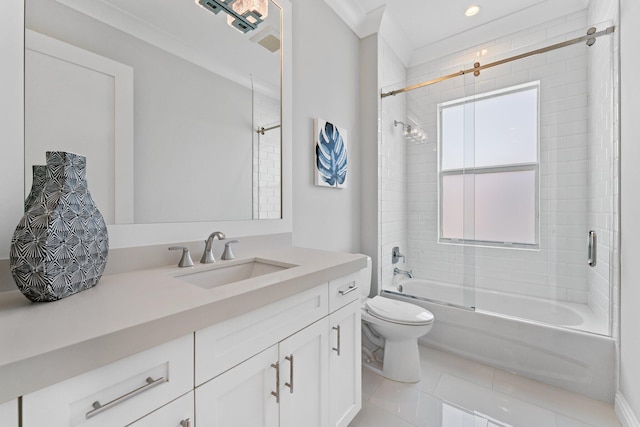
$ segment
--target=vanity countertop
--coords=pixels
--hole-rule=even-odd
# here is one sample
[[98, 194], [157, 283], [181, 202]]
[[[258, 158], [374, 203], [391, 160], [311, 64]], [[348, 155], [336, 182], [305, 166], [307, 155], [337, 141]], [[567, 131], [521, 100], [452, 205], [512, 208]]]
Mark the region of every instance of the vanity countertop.
[[[98, 286], [58, 301], [46, 303], [31, 303], [18, 290], [0, 293], [0, 403], [4, 402], [98, 367], [287, 297], [315, 286], [365, 268], [368, 263], [364, 255], [295, 248], [284, 248], [253, 254], [258, 257], [295, 265], [295, 267], [210, 289], [204, 289], [186, 282], [174, 276], [188, 272], [186, 268], [160, 268], [103, 276]], [[211, 268], [211, 264], [195, 264], [193, 272]]]

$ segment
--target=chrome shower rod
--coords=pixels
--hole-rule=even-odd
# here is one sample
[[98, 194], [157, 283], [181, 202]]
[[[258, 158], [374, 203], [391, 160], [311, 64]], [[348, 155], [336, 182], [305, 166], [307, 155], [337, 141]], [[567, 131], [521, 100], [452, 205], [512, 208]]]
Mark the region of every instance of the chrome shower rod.
[[387, 92], [381, 94], [381, 98], [392, 96], [424, 87], [466, 74], [472, 73], [476, 76], [480, 75], [480, 71], [486, 69], [514, 61], [528, 57], [586, 41], [587, 46], [591, 46], [595, 43], [595, 39], [601, 36], [612, 34], [615, 30], [615, 26], [611, 26], [596, 33], [596, 27], [589, 28], [586, 35], [538, 49], [508, 58], [483, 65], [478, 62], [475, 63], [473, 68], [471, 68], [423, 82], [419, 83], [399, 89]]

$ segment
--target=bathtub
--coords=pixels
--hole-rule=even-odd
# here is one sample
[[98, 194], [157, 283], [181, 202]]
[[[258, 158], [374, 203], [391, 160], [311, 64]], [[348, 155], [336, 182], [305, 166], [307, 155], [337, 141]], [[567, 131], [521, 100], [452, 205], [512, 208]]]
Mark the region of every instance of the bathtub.
[[[432, 312], [435, 317], [434, 326], [428, 334], [420, 339], [421, 344], [453, 353], [476, 361], [607, 402], [613, 402], [615, 390], [615, 341], [607, 336], [584, 332], [588, 330], [605, 333], [600, 321], [594, 318], [586, 306], [578, 304], [552, 302], [543, 299], [483, 290], [463, 291], [461, 287], [419, 279], [408, 279], [382, 291], [383, 296], [417, 304]], [[474, 296], [476, 309], [462, 308], [466, 291], [466, 297]]]

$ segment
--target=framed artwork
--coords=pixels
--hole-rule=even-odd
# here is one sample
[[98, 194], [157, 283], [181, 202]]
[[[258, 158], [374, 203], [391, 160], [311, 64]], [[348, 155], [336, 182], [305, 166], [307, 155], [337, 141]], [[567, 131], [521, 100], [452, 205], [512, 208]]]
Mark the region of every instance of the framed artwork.
[[347, 150], [347, 131], [337, 126], [333, 123], [317, 118], [314, 127], [315, 136], [314, 140], [315, 146], [315, 163], [314, 167], [315, 185], [336, 188], [346, 188], [347, 184], [347, 171], [348, 167]]

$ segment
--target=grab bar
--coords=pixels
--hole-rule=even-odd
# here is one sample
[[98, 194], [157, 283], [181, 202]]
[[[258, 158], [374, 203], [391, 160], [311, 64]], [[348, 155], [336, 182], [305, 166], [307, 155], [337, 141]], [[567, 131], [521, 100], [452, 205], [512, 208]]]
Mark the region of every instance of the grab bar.
[[597, 236], [595, 230], [590, 230], [588, 236], [588, 265], [595, 268], [597, 261]]

